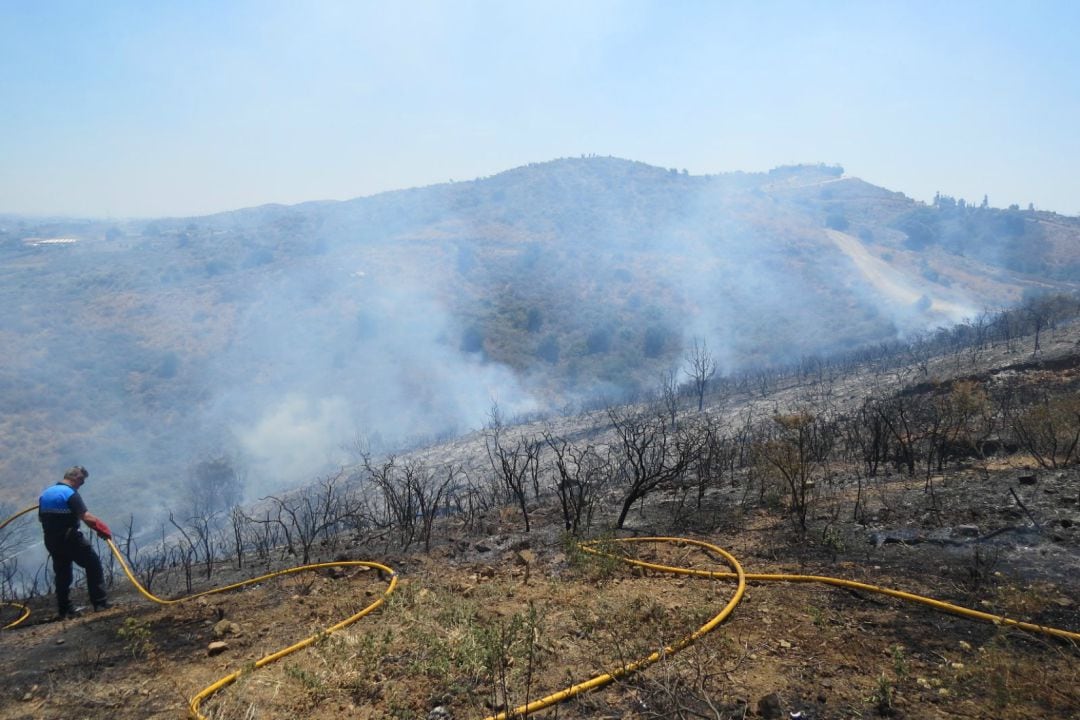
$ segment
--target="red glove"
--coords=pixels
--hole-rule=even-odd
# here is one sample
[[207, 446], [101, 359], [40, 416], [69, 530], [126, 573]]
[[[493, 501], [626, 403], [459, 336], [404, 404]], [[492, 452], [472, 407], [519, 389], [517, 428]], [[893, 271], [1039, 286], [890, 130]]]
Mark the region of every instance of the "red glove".
[[112, 540], [112, 534], [106, 523], [97, 518], [95, 521], [91, 521], [87, 520], [86, 523], [90, 528], [94, 530], [101, 539], [108, 540]]

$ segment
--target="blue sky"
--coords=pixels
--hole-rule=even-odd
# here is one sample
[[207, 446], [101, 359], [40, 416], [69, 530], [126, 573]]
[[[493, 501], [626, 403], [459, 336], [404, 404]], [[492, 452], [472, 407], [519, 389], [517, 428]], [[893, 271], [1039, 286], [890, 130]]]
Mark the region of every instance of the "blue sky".
[[389, 190], [485, 176], [519, 165], [586, 153], [612, 155], [700, 173], [761, 170], [797, 162], [840, 163], [850, 174], [925, 201], [938, 192], [999, 206], [1017, 203], [1069, 214], [1080, 214], [1077, 173], [1080, 168], [1080, 2], [644, 2], [513, 2], [301, 2], [194, 0], [188, 2], [0, 0], [0, 212], [108, 217], [194, 215], [267, 203], [349, 198]]

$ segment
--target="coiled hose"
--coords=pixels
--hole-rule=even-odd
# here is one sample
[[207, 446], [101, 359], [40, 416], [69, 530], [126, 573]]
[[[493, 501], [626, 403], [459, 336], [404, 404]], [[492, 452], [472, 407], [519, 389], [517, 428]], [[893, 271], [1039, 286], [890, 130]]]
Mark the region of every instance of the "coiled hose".
[[[0, 626], [0, 629], [7, 629], [12, 628], [20, 624], [28, 618], [31, 613], [30, 608], [23, 604], [11, 601], [0, 601], [0, 607], [12, 607], [19, 611], [19, 616], [14, 620], [5, 625]], [[37, 504], [23, 510], [0, 522], [0, 532], [16, 519], [38, 508]]]
[[[582, 692], [600, 687], [632, 672], [642, 669], [691, 644], [721, 623], [742, 599], [747, 581], [776, 582], [815, 582], [881, 594], [926, 605], [938, 610], [992, 623], [1056, 637], [1080, 644], [1080, 633], [1016, 620], [970, 609], [916, 594], [829, 576], [745, 573], [735, 557], [723, 549], [709, 543], [681, 537], [636, 537], [584, 542], [578, 546], [587, 553], [615, 559], [628, 564], [659, 572], [717, 579], [735, 579], [738, 585], [731, 599], [720, 612], [699, 629], [671, 645], [646, 657], [531, 703], [489, 717], [484, 720], [508, 720], [552, 706]], [[733, 572], [720, 572], [677, 567], [638, 560], [614, 554], [600, 548], [614, 544], [629, 544], [633, 543], [673, 543], [677, 545], [693, 545], [720, 556], [732, 568]]]
[[[354, 623], [380, 607], [398, 586], [398, 575], [392, 568], [380, 563], [365, 561], [338, 561], [303, 565], [269, 573], [239, 582], [178, 598], [170, 599], [158, 597], [147, 590], [136, 578], [122, 554], [112, 539], [107, 539], [107, 544], [129, 580], [144, 598], [161, 605], [171, 605], [214, 594], [226, 592], [259, 583], [276, 577], [313, 570], [338, 567], [361, 567], [375, 569], [389, 578], [389, 585], [380, 597], [357, 612], [338, 623], [282, 649], [258, 659], [253, 665], [244, 670], [239, 670], [219, 679], [199, 692], [189, 700], [189, 713], [192, 718], [207, 720], [200, 710], [200, 704], [217, 692], [233, 683], [247, 671], [260, 668], [306, 647]], [[18, 619], [4, 626], [4, 629], [15, 627], [30, 615], [30, 609], [20, 603], [0, 603], [19, 608], [23, 611]], [[18, 517], [37, 509], [36, 505], [19, 512], [0, 524], [0, 531]]]
[[[249, 670], [257, 669], [276, 661], [308, 646], [352, 624], [380, 607], [393, 592], [398, 584], [398, 575], [392, 568], [379, 563], [367, 561], [338, 561], [303, 565], [269, 573], [239, 582], [175, 599], [164, 599], [151, 594], [135, 577], [116, 545], [110, 538], [107, 543], [130, 581], [142, 595], [153, 602], [164, 605], [170, 605], [213, 594], [222, 593], [258, 583], [277, 577], [312, 570], [339, 567], [362, 567], [375, 569], [390, 577], [389, 584], [383, 595], [357, 612], [338, 623], [282, 649], [258, 659]], [[206, 687], [189, 700], [189, 712], [192, 718], [206, 720], [200, 711], [201, 703], [220, 690], [232, 684], [248, 670], [237, 670]]]
[[[902, 600], [923, 604], [940, 611], [1080, 643], [1080, 633], [1012, 619], [963, 607], [924, 596], [865, 583], [827, 576], [784, 574], [747, 574], [735, 557], [722, 548], [707, 542], [681, 537], [639, 537], [583, 542], [578, 546], [586, 553], [615, 559], [631, 565], [659, 572], [717, 579], [735, 579], [735, 591], [725, 606], [701, 627], [679, 640], [647, 656], [519, 707], [490, 716], [484, 720], [506, 720], [527, 715], [552, 706], [587, 691], [601, 687], [631, 673], [641, 670], [690, 645], [720, 625], [742, 600], [748, 582], [814, 582], [891, 596]], [[250, 669], [260, 668], [308, 646], [330, 634], [347, 627], [380, 607], [397, 587], [398, 574], [388, 566], [368, 561], [346, 561], [312, 564], [285, 569], [240, 582], [175, 599], [161, 599], [144, 589], [111, 539], [107, 543], [130, 581], [143, 596], [155, 603], [169, 605], [258, 583], [274, 577], [322, 568], [341, 567], [364, 567], [376, 569], [390, 576], [390, 583], [380, 598], [344, 620], [322, 631], [256, 661]], [[613, 544], [630, 544], [634, 543], [671, 543], [683, 546], [696, 546], [721, 558], [730, 567], [730, 571], [719, 572], [671, 566], [634, 559], [608, 552], [606, 548]], [[200, 712], [200, 703], [234, 682], [248, 670], [239, 670], [224, 677], [200, 691], [189, 702], [189, 715], [199, 720], [207, 720]], [[29, 609], [19, 603], [3, 603], [23, 609], [23, 615], [3, 628], [15, 627], [29, 616]], [[33, 510], [35, 505], [0, 523], [0, 531], [16, 518]]]

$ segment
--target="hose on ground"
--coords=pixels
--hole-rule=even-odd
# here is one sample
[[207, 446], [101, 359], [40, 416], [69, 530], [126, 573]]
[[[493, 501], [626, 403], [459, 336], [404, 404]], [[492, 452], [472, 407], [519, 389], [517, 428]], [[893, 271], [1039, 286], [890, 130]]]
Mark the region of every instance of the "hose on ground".
[[[791, 574], [766, 574], [746, 573], [736, 558], [726, 550], [707, 542], [686, 538], [661, 536], [589, 541], [579, 544], [582, 551], [657, 572], [736, 581], [736, 589], [727, 604], [701, 627], [679, 640], [649, 655], [524, 705], [490, 716], [484, 720], [506, 720], [534, 713], [643, 669], [690, 645], [720, 625], [734, 610], [744, 596], [747, 582], [774, 582], [819, 583], [885, 595], [961, 616], [1080, 643], [1080, 633], [1022, 621], [967, 608], [920, 595], [860, 582], [827, 576]], [[237, 589], [276, 577], [315, 569], [337, 567], [363, 567], [375, 569], [390, 576], [390, 583], [380, 598], [339, 623], [260, 659], [247, 669], [229, 674], [204, 689], [189, 700], [190, 717], [206, 720], [200, 711], [201, 703], [217, 692], [233, 683], [245, 673], [264, 666], [306, 647], [331, 634], [352, 624], [381, 606], [397, 587], [397, 573], [386, 565], [367, 561], [342, 561], [298, 566], [266, 574], [255, 578], [175, 599], [164, 599], [150, 593], [136, 578], [111, 538], [107, 543], [130, 581], [142, 595], [152, 602], [167, 605]], [[695, 546], [722, 559], [731, 571], [712, 571], [671, 566], [639, 560], [610, 552], [612, 544], [672, 543], [682, 546]], [[20, 604], [5, 603], [25, 609], [25, 614], [4, 628], [15, 627], [29, 616], [29, 610]], [[16, 518], [33, 510], [35, 506], [24, 510], [0, 524], [0, 531]]]
[[[738, 582], [736, 592], [722, 611], [693, 633], [665, 648], [646, 657], [525, 705], [487, 717], [483, 720], [507, 720], [520, 717], [551, 706], [583, 692], [603, 686], [623, 676], [644, 668], [675, 652], [688, 646], [720, 624], [734, 609], [743, 597], [746, 582], [815, 582], [886, 595], [907, 601], [923, 604], [938, 610], [992, 623], [1056, 637], [1080, 644], [1080, 633], [1021, 621], [973, 610], [920, 595], [864, 583], [826, 576], [745, 573], [735, 557], [726, 551], [712, 544], [683, 537], [635, 537], [588, 541], [578, 545], [585, 553], [615, 559], [627, 564], [658, 572], [716, 579], [734, 579]], [[613, 544], [630, 544], [635, 543], [670, 543], [696, 546], [721, 556], [734, 572], [719, 572], [671, 566], [639, 560], [610, 552], [608, 548]]]
[[222, 593], [263, 582], [273, 578], [308, 571], [339, 567], [361, 567], [378, 570], [381, 575], [389, 576], [390, 582], [383, 595], [357, 612], [343, 620], [282, 649], [256, 660], [250, 668], [238, 670], [219, 679], [199, 692], [189, 700], [189, 715], [200, 720], [206, 720], [200, 709], [201, 704], [212, 695], [235, 682], [245, 673], [262, 667], [283, 658], [316, 642], [354, 623], [379, 608], [394, 591], [398, 583], [397, 572], [384, 564], [368, 561], [337, 561], [302, 565], [273, 572], [239, 582], [174, 599], [161, 598], [149, 592], [136, 578], [114, 542], [110, 538], [107, 542], [129, 580], [144, 597], [153, 602], [164, 605], [170, 605], [214, 594]]
[[[587, 691], [604, 686], [622, 677], [645, 668], [687, 647], [714, 629], [726, 619], [739, 603], [744, 595], [747, 576], [738, 560], [724, 549], [706, 542], [685, 538], [635, 538], [613, 540], [613, 542], [647, 541], [658, 542], [676, 542], [697, 546], [721, 556], [734, 572], [716, 574], [725, 577], [737, 578], [737, 587], [731, 598], [721, 611], [692, 633], [644, 658], [627, 663], [619, 667], [525, 705], [489, 717], [484, 720], [504, 720], [521, 717], [557, 704]], [[581, 549], [592, 554], [629, 561], [625, 558], [593, 548], [597, 541], [578, 544]], [[634, 561], [633, 563], [664, 572], [683, 573], [685, 569]]]
[[[0, 627], [0, 630], [8, 629], [16, 627], [24, 621], [30, 616], [31, 612], [30, 608], [24, 604], [11, 601], [0, 601], [0, 607], [12, 607], [19, 611], [19, 616], [14, 620]], [[0, 522], [0, 532], [16, 519], [37, 509], [38, 505], [33, 505], [19, 512]]]
[[[302, 565], [268, 573], [236, 583], [173, 599], [162, 598], [151, 593], [136, 577], [121, 552], [111, 538], [105, 541], [128, 579], [141, 595], [152, 602], [162, 605], [171, 605], [214, 594], [227, 592], [266, 581], [273, 578], [308, 571], [339, 567], [363, 567], [379, 571], [380, 576], [389, 577], [389, 585], [380, 597], [360, 610], [341, 621], [280, 650], [260, 658], [247, 668], [226, 675], [205, 688], [190, 699], [188, 708], [190, 716], [199, 720], [207, 720], [200, 710], [201, 704], [214, 694], [233, 683], [245, 673], [265, 666], [306, 647], [354, 623], [383, 605], [398, 585], [398, 576], [395, 570], [384, 564], [367, 561], [337, 561]], [[21, 608], [25, 611], [17, 620], [3, 627], [10, 628], [22, 623], [31, 613], [26, 606], [15, 603], [3, 603]], [[0, 531], [16, 518], [37, 508], [36, 505], [22, 511], [0, 524]]]

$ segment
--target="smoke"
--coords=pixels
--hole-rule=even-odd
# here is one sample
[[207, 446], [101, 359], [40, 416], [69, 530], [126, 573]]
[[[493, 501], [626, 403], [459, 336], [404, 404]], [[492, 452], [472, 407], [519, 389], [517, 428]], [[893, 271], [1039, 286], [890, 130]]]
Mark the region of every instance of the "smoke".
[[[661, 317], [688, 349], [697, 338], [705, 341], [722, 374], [766, 364], [790, 362], [806, 355], [844, 351], [874, 340], [897, 338], [958, 322], [976, 315], [976, 307], [961, 284], [942, 285], [904, 266], [872, 255], [859, 237], [825, 228], [818, 186], [837, 182], [831, 173], [817, 179], [810, 170], [804, 179], [808, 201], [764, 187], [760, 176], [733, 175], [705, 178], [668, 173], [647, 180], [680, 199], [648, 209], [647, 218], [638, 218], [641, 230], [631, 239], [647, 270], [641, 277], [652, 278], [676, 310]], [[591, 221], [592, 228], [625, 228], [627, 207], [598, 207]], [[601, 239], [616, 248], [630, 244], [623, 229]], [[635, 205], [647, 204], [649, 196], [632, 185], [626, 192], [639, 198]]]
[[[216, 216], [94, 230], [101, 241], [34, 250], [47, 261], [36, 281], [10, 285], [3, 299], [17, 311], [0, 323], [13, 361], [1, 374], [9, 413], [28, 431], [6, 433], [6, 438], [34, 437], [38, 443], [7, 440], [0, 466], [24, 484], [11, 491], [12, 500], [32, 494], [71, 463], [90, 465], [93, 475], [88, 497], [92, 509], [111, 503], [148, 524], [173, 490], [157, 478], [181, 476], [200, 459], [224, 455], [239, 461], [250, 499], [309, 481], [356, 460], [357, 441], [375, 452], [390, 452], [481, 428], [494, 401], [507, 418], [655, 387], [660, 372], [680, 360], [695, 338], [704, 339], [722, 374], [896, 337], [973, 315], [958, 281], [951, 288], [866, 251], [856, 228], [828, 237], [817, 188], [800, 200], [763, 188], [761, 175], [693, 176], [612, 158], [581, 158], [519, 168], [488, 179], [391, 193], [349, 202], [255, 208]], [[91, 235], [90, 230], [64, 227], [58, 233]], [[483, 342], [463, 342], [476, 327]]]
[[326, 398], [316, 399], [294, 394], [287, 395], [276, 405], [271, 404], [251, 425], [239, 425], [233, 430], [246, 456], [252, 459], [248, 479], [255, 484], [251, 489], [261, 494], [272, 489], [275, 482], [287, 478], [299, 479], [307, 477], [330, 463], [341, 462], [339, 441], [345, 428], [349, 427], [351, 422], [345, 398]]
[[389, 451], [481, 427], [493, 400], [512, 414], [532, 411], [540, 405], [509, 369], [459, 349], [460, 328], [438, 295], [444, 277], [429, 275], [423, 287], [415, 282], [411, 270], [356, 270], [333, 263], [316, 262], [283, 275], [258, 290], [227, 353], [215, 359], [215, 385], [226, 388], [206, 414], [210, 425], [228, 427], [248, 464], [248, 497], [304, 482], [355, 460], [357, 441], [374, 451]]

